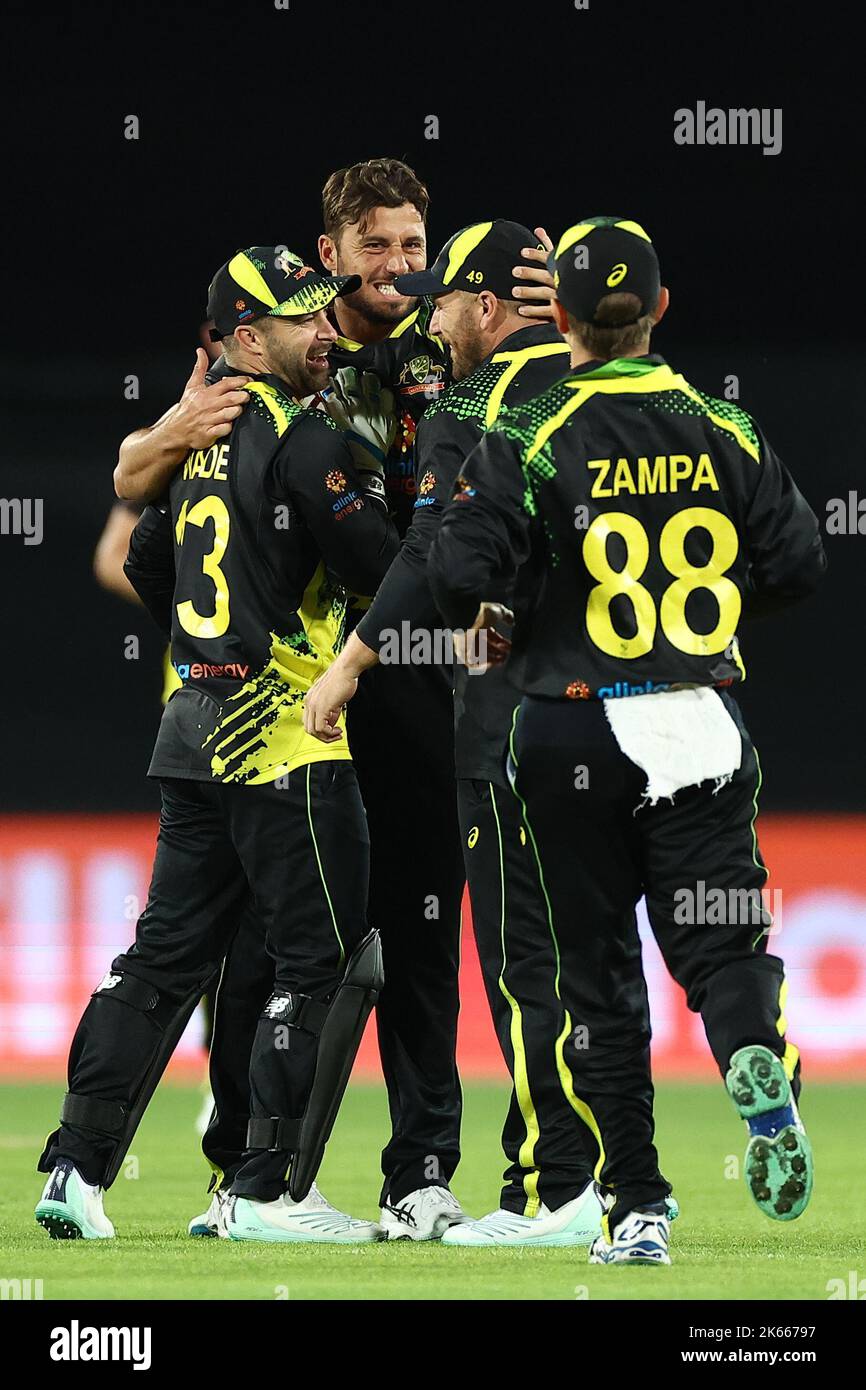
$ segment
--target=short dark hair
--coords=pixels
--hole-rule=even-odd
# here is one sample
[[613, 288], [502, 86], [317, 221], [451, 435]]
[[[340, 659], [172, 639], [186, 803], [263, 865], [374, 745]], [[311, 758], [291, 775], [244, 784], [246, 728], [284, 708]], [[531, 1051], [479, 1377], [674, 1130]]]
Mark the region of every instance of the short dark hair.
[[335, 171], [328, 179], [322, 192], [324, 233], [336, 241], [345, 225], [357, 223], [365, 230], [367, 217], [374, 208], [381, 206], [395, 208], [407, 203], [416, 207], [422, 221], [426, 220], [430, 197], [427, 189], [408, 165], [396, 159], [378, 158], [358, 163]]
[[628, 354], [648, 340], [655, 323], [653, 316], [649, 314], [641, 316], [635, 323], [634, 316], [640, 307], [640, 299], [633, 293], [614, 293], [605, 296], [600, 300], [595, 312], [596, 323], [581, 322], [569, 313], [568, 318], [570, 327], [577, 336], [582, 346], [595, 359], [604, 361]]

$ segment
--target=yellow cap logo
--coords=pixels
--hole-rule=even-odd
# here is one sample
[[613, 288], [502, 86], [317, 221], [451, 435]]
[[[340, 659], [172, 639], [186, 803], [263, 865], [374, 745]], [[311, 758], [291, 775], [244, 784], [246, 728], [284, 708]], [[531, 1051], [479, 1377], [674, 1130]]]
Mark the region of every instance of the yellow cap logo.
[[625, 277], [628, 271], [628, 266], [624, 263], [615, 264], [606, 281], [607, 286], [612, 288], [619, 284]]
[[525, 847], [526, 843], [526, 835], [525, 830], [522, 825], [519, 830], [519, 838], [521, 846]]
[[479, 828], [475, 825], [470, 831], [467, 840], [467, 844], [470, 849], [474, 848], [479, 836]]

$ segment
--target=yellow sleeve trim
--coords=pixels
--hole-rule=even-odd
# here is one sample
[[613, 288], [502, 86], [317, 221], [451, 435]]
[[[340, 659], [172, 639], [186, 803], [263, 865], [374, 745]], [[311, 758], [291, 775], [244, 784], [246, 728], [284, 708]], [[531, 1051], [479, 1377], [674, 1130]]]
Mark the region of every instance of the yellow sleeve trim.
[[277, 392], [268, 383], [251, 381], [247, 383], [244, 389], [259, 396], [263, 403], [275, 419], [278, 429], [278, 435], [282, 435], [288, 427], [289, 419], [282, 406]]
[[535, 360], [559, 354], [570, 354], [570, 347], [565, 342], [558, 344], [546, 344], [520, 350], [513, 353], [504, 352], [495, 355], [491, 361], [509, 363], [490, 395], [486, 410], [485, 423], [488, 427], [493, 424], [498, 416], [504, 396], [510, 384], [529, 360]]

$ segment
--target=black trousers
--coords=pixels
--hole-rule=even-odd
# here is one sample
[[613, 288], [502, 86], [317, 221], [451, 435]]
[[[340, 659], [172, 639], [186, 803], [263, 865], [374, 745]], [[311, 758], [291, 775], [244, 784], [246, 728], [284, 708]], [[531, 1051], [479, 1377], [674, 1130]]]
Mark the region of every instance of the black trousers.
[[[585, 1134], [586, 1108], [575, 1091], [573, 1077], [562, 1048], [573, 1030], [569, 1005], [570, 979], [563, 976], [557, 943], [541, 887], [536, 857], [525, 827], [519, 803], [511, 790], [493, 782], [459, 779], [458, 784], [461, 835], [472, 906], [472, 918], [485, 987], [499, 1043], [514, 1083], [501, 1140], [508, 1161], [500, 1203], [503, 1208], [528, 1216], [537, 1215], [541, 1202], [552, 1211], [574, 1198], [590, 1179], [597, 1152], [590, 1153]], [[632, 1005], [648, 1038], [647, 1000], [637, 957]]]
[[[611, 1226], [633, 1206], [663, 1198], [670, 1189], [659, 1173], [655, 1147], [647, 1036], [622, 997], [636, 947], [635, 905], [645, 893], [650, 922], [669, 971], [685, 991], [689, 1008], [701, 1014], [713, 1056], [724, 1074], [732, 1052], [745, 1043], [761, 1043], [785, 1058], [793, 1073], [794, 1049], [786, 1049], [780, 1003], [782, 961], [767, 953], [766, 921], [739, 911], [741, 893], [759, 894], [767, 875], [753, 832], [760, 775], [757, 758], [734, 701], [724, 697], [743, 739], [743, 763], [731, 781], [716, 792], [707, 784], [678, 791], [675, 798], [639, 808], [646, 785], [646, 775], [622, 753], [607, 722], [602, 704], [523, 698], [512, 742], [514, 782], [535, 846], [561, 954], [562, 972], [572, 991], [571, 1015], [576, 1028], [565, 1047], [577, 1090], [586, 1103], [601, 1162], [601, 1181], [616, 1194]], [[736, 900], [737, 909], [724, 924], [698, 920], [706, 894], [717, 888]]]
[[[218, 971], [250, 896], [263, 933], [268, 991], [257, 999], [259, 1008], [271, 991], [305, 994], [326, 1002], [342, 979], [346, 960], [364, 935], [369, 862], [368, 832], [353, 765], [334, 761], [302, 766], [276, 785], [236, 786], [177, 780], [163, 781], [159, 837], [147, 906], [138, 922], [134, 946], [112, 962], [112, 973], [130, 975], [156, 989], [163, 1018], [197, 996]], [[133, 1105], [155, 1053], [154, 1024], [148, 1014], [95, 993], [73, 1039], [69, 1065], [69, 1090], [74, 1094]], [[260, 1012], [245, 1058], [249, 1058], [249, 1105], [244, 1106], [244, 1132], [247, 1116], [298, 1118], [303, 1113], [312, 1080], [317, 1044], [315, 1034], [293, 1027], [287, 1044], [277, 1042], [275, 1021]], [[43, 1154], [43, 1169], [61, 1156], [73, 1160], [89, 1182], [101, 1182], [114, 1142], [89, 1130], [63, 1124]], [[247, 1152], [236, 1168], [233, 1191], [269, 1201], [285, 1190], [288, 1150]]]
[[365, 673], [347, 713], [347, 731], [368, 818], [371, 847], [369, 924], [381, 933], [385, 981], [376, 1012], [379, 1045], [389, 1101], [392, 1135], [382, 1154], [382, 1201], [397, 1202], [416, 1188], [448, 1182], [459, 1162], [462, 1097], [456, 1062], [460, 920], [465, 877], [458, 824], [453, 734], [453, 705], [450, 682], [439, 668], [379, 665]]
[[[379, 1044], [389, 1103], [393, 1134], [381, 1157], [384, 1180], [380, 1201], [398, 1202], [416, 1188], [448, 1182], [458, 1164], [462, 1099], [456, 1064], [460, 913], [465, 878], [458, 826], [453, 745], [453, 717], [450, 690], [439, 670], [379, 666], [365, 673], [347, 713], [348, 734], [369, 825], [371, 858], [368, 923], [380, 931], [386, 981], [376, 1011]], [[238, 1167], [246, 1126], [246, 1064], [260, 1008], [269, 991], [266, 961], [255, 913], [246, 913], [225, 962], [218, 995], [210, 1070], [216, 1110], [202, 1147], [218, 1178], [228, 1185]]]

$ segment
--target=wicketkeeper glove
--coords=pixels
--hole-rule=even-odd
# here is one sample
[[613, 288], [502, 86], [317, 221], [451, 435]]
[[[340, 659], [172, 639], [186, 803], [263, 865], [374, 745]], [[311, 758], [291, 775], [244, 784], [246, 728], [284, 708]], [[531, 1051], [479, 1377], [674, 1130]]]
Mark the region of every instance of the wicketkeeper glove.
[[395, 400], [392, 390], [383, 387], [376, 373], [345, 367], [338, 370], [330, 385], [321, 394], [327, 412], [344, 433], [365, 493], [385, 503], [384, 464], [397, 430]]

